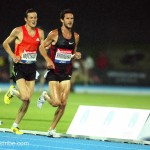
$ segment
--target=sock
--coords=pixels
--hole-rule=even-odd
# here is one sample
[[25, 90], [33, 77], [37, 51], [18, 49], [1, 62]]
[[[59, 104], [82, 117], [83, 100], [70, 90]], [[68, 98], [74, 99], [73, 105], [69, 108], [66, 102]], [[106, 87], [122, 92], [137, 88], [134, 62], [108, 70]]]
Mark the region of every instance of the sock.
[[18, 127], [18, 124], [14, 122], [13, 125], [13, 127], [16, 127], [14, 128]]
[[12, 89], [10, 92], [11, 95], [14, 96], [15, 96], [14, 91], [15, 90], [17, 89]]

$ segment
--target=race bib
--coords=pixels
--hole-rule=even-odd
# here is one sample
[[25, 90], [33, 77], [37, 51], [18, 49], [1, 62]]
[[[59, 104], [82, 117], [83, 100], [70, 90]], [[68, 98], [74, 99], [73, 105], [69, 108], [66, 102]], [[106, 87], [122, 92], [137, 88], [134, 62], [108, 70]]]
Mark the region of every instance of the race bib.
[[34, 63], [36, 61], [37, 55], [36, 51], [32, 52], [26, 52], [24, 49], [24, 53], [23, 51], [21, 58], [21, 62], [26, 63]]
[[69, 64], [71, 60], [72, 56], [72, 50], [60, 49], [58, 48], [56, 52], [55, 59], [55, 63], [60, 63]]

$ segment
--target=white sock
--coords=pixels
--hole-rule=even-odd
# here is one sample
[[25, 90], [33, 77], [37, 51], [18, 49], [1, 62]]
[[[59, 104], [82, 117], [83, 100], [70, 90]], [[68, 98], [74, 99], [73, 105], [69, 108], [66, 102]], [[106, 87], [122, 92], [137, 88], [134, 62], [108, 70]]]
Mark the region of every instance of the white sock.
[[14, 128], [18, 127], [18, 124], [14, 122], [13, 125], [13, 127], [16, 127]]
[[14, 96], [15, 96], [14, 91], [16, 89], [12, 89], [10, 92], [11, 95]]

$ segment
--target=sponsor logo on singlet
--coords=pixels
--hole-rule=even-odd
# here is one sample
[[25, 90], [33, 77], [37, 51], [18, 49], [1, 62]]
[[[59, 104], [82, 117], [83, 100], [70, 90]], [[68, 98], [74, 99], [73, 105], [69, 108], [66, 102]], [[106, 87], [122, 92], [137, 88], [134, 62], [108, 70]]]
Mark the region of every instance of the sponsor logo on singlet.
[[36, 41], [40, 41], [39, 37], [38, 39], [37, 37]]
[[70, 45], [74, 44], [74, 42], [69, 42], [69, 46]]

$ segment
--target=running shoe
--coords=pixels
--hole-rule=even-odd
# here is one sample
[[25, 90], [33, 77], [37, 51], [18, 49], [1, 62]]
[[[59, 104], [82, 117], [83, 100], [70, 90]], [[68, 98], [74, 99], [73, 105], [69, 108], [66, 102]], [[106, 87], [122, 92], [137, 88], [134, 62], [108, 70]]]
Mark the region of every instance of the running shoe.
[[19, 135], [23, 134], [22, 130], [21, 132], [20, 129], [17, 127], [12, 127], [11, 130], [12, 132]]
[[59, 138], [60, 136], [58, 133], [57, 134], [55, 129], [51, 129], [53, 130], [48, 130], [48, 132], [47, 136], [50, 137]]
[[37, 102], [37, 106], [40, 110], [41, 109], [46, 100], [44, 97], [45, 93], [46, 94], [48, 93], [45, 91], [43, 91]]
[[10, 93], [12, 93], [12, 89], [16, 88], [13, 86], [15, 85], [11, 85], [4, 97], [4, 103], [6, 104], [10, 104], [11, 100], [13, 97], [14, 96]]

